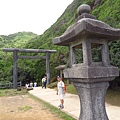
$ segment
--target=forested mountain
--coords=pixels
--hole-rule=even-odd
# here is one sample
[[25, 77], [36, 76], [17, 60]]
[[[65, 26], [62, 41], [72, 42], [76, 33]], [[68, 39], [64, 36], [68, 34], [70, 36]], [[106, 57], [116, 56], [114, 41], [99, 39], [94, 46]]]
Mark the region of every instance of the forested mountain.
[[23, 48], [26, 43], [31, 39], [36, 37], [37, 35], [31, 32], [20, 32], [12, 34], [11, 34], [7, 36], [3, 35], [0, 35], [0, 48]]
[[[120, 0], [74, 0], [66, 9], [64, 12], [52, 26], [45, 31], [43, 35], [38, 36], [34, 39], [29, 40], [29, 41], [24, 44], [24, 47], [20, 47], [23, 45], [19, 44], [19, 46], [14, 46], [16, 47], [30, 49], [46, 49], [57, 50], [57, 53], [53, 54], [51, 54], [50, 60], [51, 78], [59, 74], [59, 70], [55, 70], [55, 67], [61, 64], [68, 64], [68, 48], [66, 47], [57, 46], [52, 44], [52, 38], [62, 35], [65, 31], [70, 25], [74, 24], [75, 20], [76, 12], [77, 14], [77, 9], [81, 4], [85, 3], [91, 6], [92, 11], [91, 12], [92, 15], [96, 16], [96, 19], [100, 20], [106, 23], [115, 28], [120, 28]], [[41, 59], [37, 59], [35, 60], [19, 60], [19, 62], [18, 67], [19, 65], [18, 72], [19, 80], [26, 80], [24, 79], [36, 80], [40, 83], [41, 77], [45, 72], [45, 61]], [[3, 74], [0, 74], [0, 80], [5, 80], [12, 81], [12, 56], [6, 57], [8, 58], [3, 58], [3, 55], [1, 58], [2, 63], [0, 63], [1, 73]], [[109, 43], [110, 52], [111, 64], [115, 65], [113, 66], [118, 66], [120, 71], [120, 41], [117, 41], [116, 39], [116, 41]], [[2, 47], [1, 45], [4, 42], [1, 42], [1, 37], [0, 36], [0, 41], [1, 43], [0, 46]], [[99, 54], [97, 57], [96, 55], [96, 60], [99, 59]], [[11, 45], [10, 47], [15, 47]], [[119, 79], [116, 80], [120, 81]]]

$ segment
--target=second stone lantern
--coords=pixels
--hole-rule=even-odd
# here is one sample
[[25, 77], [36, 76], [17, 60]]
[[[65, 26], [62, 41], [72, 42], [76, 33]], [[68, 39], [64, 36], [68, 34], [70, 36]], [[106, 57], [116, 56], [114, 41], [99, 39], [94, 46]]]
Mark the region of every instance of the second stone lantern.
[[[95, 17], [89, 14], [91, 10], [89, 5], [85, 4], [82, 4], [78, 9], [78, 17], [76, 18], [76, 22], [66, 30], [64, 34], [58, 37], [52, 39], [54, 45], [67, 46], [69, 47], [69, 52], [70, 68], [68, 68], [63, 71], [64, 75], [64, 77], [72, 81], [76, 89], [77, 89], [80, 100], [80, 106], [81, 108], [80, 113], [79, 120], [108, 120], [108, 117], [106, 113], [105, 104], [105, 97], [106, 91], [109, 85], [109, 81], [113, 81], [115, 77], [119, 75], [119, 71], [117, 67], [110, 65], [109, 53], [108, 42], [115, 40], [120, 38], [120, 29], [115, 29], [111, 27], [105, 23], [95, 19]], [[92, 48], [96, 48], [94, 47], [99, 47], [101, 50], [100, 55], [101, 53], [101, 61], [97, 62], [93, 62]], [[79, 56], [76, 56], [76, 49], [82, 49], [83, 54], [83, 62], [81, 63], [76, 64], [76, 58]]]

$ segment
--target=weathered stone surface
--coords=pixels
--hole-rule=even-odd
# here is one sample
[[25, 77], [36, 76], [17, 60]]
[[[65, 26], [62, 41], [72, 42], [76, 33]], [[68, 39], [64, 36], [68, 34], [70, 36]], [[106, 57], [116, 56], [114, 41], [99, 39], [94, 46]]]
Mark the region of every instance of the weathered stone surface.
[[84, 37], [89, 38], [103, 39], [110, 40], [108, 41], [113, 40], [120, 39], [120, 29], [115, 29], [111, 27], [105, 23], [98, 20], [96, 20], [89, 18], [84, 18], [78, 21], [73, 25], [68, 28], [63, 35], [59, 36], [60, 37], [53, 38], [53, 44], [67, 46], [73, 41], [77, 40], [76, 39]]
[[79, 120], [108, 120], [108, 119], [105, 109], [105, 97], [106, 91], [109, 85], [109, 83], [108, 82], [92, 83], [94, 84], [79, 83], [79, 84], [74, 82], [74, 86], [75, 86], [78, 92], [80, 99], [81, 103], [80, 101], [81, 110], [79, 118]]
[[47, 53], [45, 52], [54, 53], [58, 51], [54, 50], [50, 50], [38, 49], [26, 49], [12, 48], [3, 48], [2, 50], [6, 52], [12, 52], [16, 51], [17, 52], [30, 53], [30, 52], [35, 53]]
[[82, 5], [78, 7], [77, 12], [80, 16], [81, 15], [85, 13], [90, 13], [91, 9], [89, 5], [85, 4], [82, 4]]
[[[115, 77], [119, 75], [119, 71], [117, 67], [111, 66], [106, 67], [100, 66], [96, 66], [92, 67], [90, 66], [85, 66], [79, 65], [79, 67], [75, 67], [75, 66], [71, 68], [66, 69], [62, 72], [64, 72], [64, 77], [67, 78], [71, 78], [75, 80], [77, 82], [95, 82], [106, 81], [110, 81], [114, 79]], [[78, 66], [77, 64], [76, 66]], [[80, 78], [82, 79], [79, 79]]]

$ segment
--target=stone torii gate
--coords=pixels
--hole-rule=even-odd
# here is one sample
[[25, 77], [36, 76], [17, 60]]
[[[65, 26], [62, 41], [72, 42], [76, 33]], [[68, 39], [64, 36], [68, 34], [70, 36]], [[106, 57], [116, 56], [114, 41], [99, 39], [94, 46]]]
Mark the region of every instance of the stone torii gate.
[[[17, 68], [17, 60], [20, 59], [38, 59], [36, 58], [46, 59], [46, 70], [47, 80], [47, 84], [51, 83], [50, 82], [50, 61], [49, 63], [50, 57], [50, 53], [54, 53], [58, 51], [54, 50], [50, 50], [38, 49], [25, 49], [11, 48], [3, 48], [3, 51], [8, 52], [13, 52], [14, 65], [13, 74], [13, 88], [16, 89], [17, 87], [17, 71], [18, 73]], [[46, 53], [46, 56], [20, 56], [19, 57], [18, 52], [25, 53]]]

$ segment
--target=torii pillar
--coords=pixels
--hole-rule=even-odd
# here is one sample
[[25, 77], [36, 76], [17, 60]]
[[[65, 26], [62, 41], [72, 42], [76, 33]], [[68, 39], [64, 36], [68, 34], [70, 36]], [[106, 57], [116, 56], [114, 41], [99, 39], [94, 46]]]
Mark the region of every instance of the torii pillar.
[[13, 88], [16, 89], [17, 87], [17, 83], [18, 79], [17, 75], [18, 73], [17, 62], [18, 58], [17, 51], [14, 51], [13, 54], [13, 65], [14, 63], [13, 68]]

